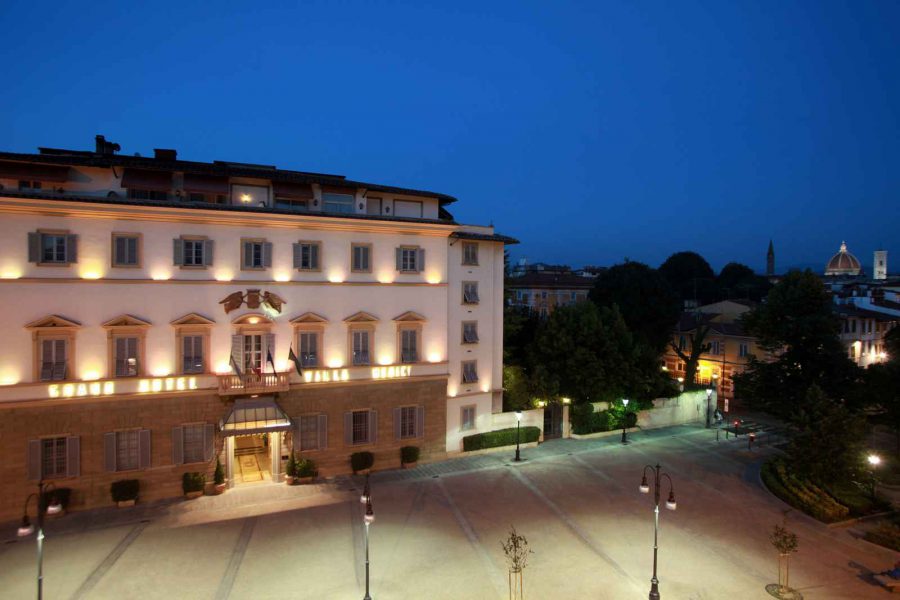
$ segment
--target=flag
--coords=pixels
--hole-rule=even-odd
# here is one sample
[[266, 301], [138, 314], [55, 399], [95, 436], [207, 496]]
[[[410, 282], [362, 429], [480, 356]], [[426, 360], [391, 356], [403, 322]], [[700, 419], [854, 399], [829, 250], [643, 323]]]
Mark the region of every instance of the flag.
[[243, 375], [233, 355], [231, 355], [230, 360], [230, 362], [231, 366], [237, 375], [238, 377], [243, 378]]
[[291, 344], [289, 351], [289, 359], [294, 365], [299, 376], [303, 376], [302, 370], [301, 361], [294, 352]]
[[267, 348], [267, 363], [272, 365], [273, 374], [276, 373], [276, 370], [274, 362], [270, 348]]

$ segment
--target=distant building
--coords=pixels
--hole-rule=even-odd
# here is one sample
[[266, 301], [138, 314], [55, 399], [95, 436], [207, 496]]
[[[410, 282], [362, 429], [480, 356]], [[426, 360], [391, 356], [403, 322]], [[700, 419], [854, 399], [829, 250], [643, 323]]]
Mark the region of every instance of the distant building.
[[840, 336], [849, 357], [858, 365], [864, 367], [888, 360], [883, 338], [900, 322], [900, 286], [885, 285], [881, 282], [854, 282], [831, 286], [834, 302], [834, 312], [841, 319]]
[[852, 254], [848, 250], [846, 243], [842, 242], [838, 253], [832, 256], [826, 265], [824, 274], [829, 277], [840, 276], [850, 276], [854, 277], [860, 275], [862, 269], [860, 261]]
[[509, 295], [509, 301], [511, 305], [530, 309], [542, 316], [548, 316], [556, 307], [572, 305], [587, 300], [588, 295], [594, 284], [594, 279], [575, 274], [569, 271], [562, 271], [554, 269], [529, 271], [518, 276], [510, 278], [506, 285]]
[[775, 274], [775, 256], [773, 242], [770, 238], [770, 241], [767, 254], [767, 263], [766, 276], [772, 278]]
[[878, 280], [887, 280], [887, 251], [883, 250], [877, 250], [874, 252], [873, 267], [873, 279]]

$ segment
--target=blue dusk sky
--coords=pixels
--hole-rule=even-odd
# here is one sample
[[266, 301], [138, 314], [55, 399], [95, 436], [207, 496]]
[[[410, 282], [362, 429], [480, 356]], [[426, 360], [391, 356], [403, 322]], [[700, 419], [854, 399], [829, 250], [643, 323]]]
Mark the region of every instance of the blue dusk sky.
[[176, 148], [183, 159], [254, 162], [448, 193], [460, 199], [450, 210], [460, 222], [493, 225], [523, 242], [511, 249], [514, 258], [557, 263], [609, 265], [626, 257], [656, 266], [675, 250], [697, 250], [717, 269], [733, 259], [762, 270], [769, 238], [774, 239], [779, 267], [810, 264], [820, 270], [843, 239], [869, 270], [874, 248], [888, 249], [893, 272], [900, 270], [900, 3], [887, 0], [695, 2], [304, 2], [51, 2], [7, 0], [1, 3], [3, 84], [0, 96], [0, 150], [32, 152], [39, 146], [91, 149], [97, 132], [122, 145], [123, 153], [151, 154], [154, 147]]

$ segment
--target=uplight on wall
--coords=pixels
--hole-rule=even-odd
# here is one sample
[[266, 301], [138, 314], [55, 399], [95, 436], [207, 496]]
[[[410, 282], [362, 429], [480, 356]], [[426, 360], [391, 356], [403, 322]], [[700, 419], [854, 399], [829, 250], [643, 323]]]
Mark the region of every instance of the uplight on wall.
[[151, 272], [151, 278], [156, 281], [163, 281], [171, 279], [171, 271], [164, 269], [159, 269]]
[[0, 271], [0, 278], [5, 279], [19, 279], [22, 275], [22, 270], [16, 267], [9, 266], [3, 267]]
[[386, 284], [392, 283], [394, 280], [394, 272], [383, 272], [379, 273], [377, 278], [379, 283]]
[[430, 284], [438, 284], [442, 282], [441, 274], [437, 272], [433, 272], [426, 275], [426, 281]]
[[232, 281], [233, 277], [233, 273], [229, 270], [220, 270], [215, 273], [214, 277], [215, 277], [216, 281], [224, 282], [228, 282]]
[[345, 275], [343, 271], [339, 269], [335, 269], [330, 272], [328, 276], [328, 281], [332, 283], [342, 283], [345, 279]]
[[14, 372], [10, 371], [4, 371], [0, 377], [0, 385], [14, 385], [19, 382], [19, 377]]
[[231, 372], [232, 369], [229, 361], [225, 360], [226, 361], [220, 361], [216, 363], [215, 370], [216, 374], [221, 375], [232, 373]]
[[274, 280], [277, 282], [286, 282], [290, 281], [290, 275], [286, 273], [280, 272], [274, 275]]
[[392, 364], [393, 361], [391, 356], [387, 354], [381, 354], [378, 359], [378, 363], [381, 365], [388, 365]]
[[82, 373], [81, 379], [87, 381], [92, 381], [100, 379], [100, 374], [99, 370], [95, 370], [87, 370]]
[[341, 368], [343, 366], [343, 362], [340, 358], [334, 357], [333, 357], [327, 363], [328, 367], [333, 369], [337, 368]]

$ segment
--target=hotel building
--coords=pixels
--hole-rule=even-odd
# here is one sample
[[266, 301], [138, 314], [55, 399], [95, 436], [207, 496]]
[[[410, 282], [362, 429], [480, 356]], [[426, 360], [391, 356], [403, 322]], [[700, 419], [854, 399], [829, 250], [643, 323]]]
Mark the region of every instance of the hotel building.
[[0, 519], [15, 518], [38, 479], [71, 489], [73, 509], [112, 504], [109, 488], [114, 480], [139, 479], [142, 501], [180, 495], [183, 472], [204, 472], [210, 481], [218, 457], [225, 468], [229, 486], [280, 480], [290, 453], [314, 460], [323, 476], [349, 472], [349, 456], [356, 451], [373, 451], [376, 469], [398, 467], [402, 445], [419, 446], [423, 460], [435, 460], [460, 450], [462, 436], [490, 429], [491, 415], [502, 408], [503, 248], [516, 240], [495, 234], [492, 227], [458, 225], [446, 209], [456, 198], [438, 193], [352, 181], [343, 176], [284, 170], [271, 166], [217, 161], [210, 163], [179, 160], [174, 150], [157, 149], [153, 157], [118, 155], [118, 146], [98, 136], [94, 152], [41, 148], [39, 154], [0, 153], [0, 333], [0, 451]]

